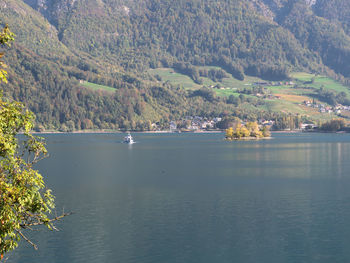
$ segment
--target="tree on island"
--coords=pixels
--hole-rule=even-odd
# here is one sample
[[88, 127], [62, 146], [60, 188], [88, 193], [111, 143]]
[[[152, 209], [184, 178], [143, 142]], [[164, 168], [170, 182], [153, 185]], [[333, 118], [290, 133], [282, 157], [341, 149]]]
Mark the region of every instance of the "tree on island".
[[240, 124], [242, 123], [237, 123], [235, 127], [231, 127], [226, 130], [226, 134], [225, 138], [228, 140], [232, 140], [244, 138], [259, 139], [259, 138], [270, 137], [270, 133], [268, 128], [265, 125], [261, 130], [259, 127], [257, 123], [255, 122], [249, 122], [245, 125]]
[[254, 137], [255, 137], [259, 138], [264, 137], [262, 133], [262, 131], [260, 131], [258, 124], [255, 122], [248, 122], [246, 125], [246, 127], [248, 130], [250, 134], [249, 136]]
[[[46, 187], [42, 177], [37, 170], [33, 170], [33, 165], [48, 155], [44, 145], [42, 138], [33, 136], [30, 132], [33, 127], [34, 115], [29, 111], [19, 102], [7, 100], [0, 93], [0, 262], [5, 254], [13, 250], [18, 246], [18, 242], [22, 239], [28, 242], [37, 250], [37, 247], [25, 234], [24, 230], [33, 230], [33, 228], [44, 225], [50, 229], [55, 229], [53, 222], [58, 220], [68, 214], [63, 214], [50, 220], [49, 215], [54, 206], [54, 197]], [[10, 45], [10, 42], [14, 40], [14, 35], [6, 25], [0, 32], [0, 46]], [[0, 60], [0, 83], [7, 83], [7, 74], [4, 63]], [[23, 134], [22, 138], [17, 138], [19, 133]], [[0, 58], [5, 54], [0, 53]]]

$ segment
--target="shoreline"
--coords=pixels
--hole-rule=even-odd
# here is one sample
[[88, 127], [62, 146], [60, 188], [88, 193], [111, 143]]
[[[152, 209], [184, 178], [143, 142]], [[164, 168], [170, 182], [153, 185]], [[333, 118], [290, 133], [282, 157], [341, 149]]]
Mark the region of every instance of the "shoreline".
[[270, 137], [260, 137], [262, 138], [254, 137], [247, 137], [237, 138], [229, 139], [225, 138], [225, 141], [251, 141], [266, 140], [272, 139], [274, 137], [268, 136]]
[[269, 131], [272, 133], [303, 133], [303, 131], [301, 130], [283, 130], [279, 131]]
[[[35, 131], [31, 132], [31, 134], [39, 135], [52, 134], [124, 134], [130, 132], [130, 133], [143, 134], [168, 134], [166, 133], [173, 134], [179, 134], [183, 133], [185, 134], [189, 133], [198, 134], [214, 134], [225, 133], [225, 131], [223, 130], [211, 130], [207, 131], [207, 130], [185, 131], [180, 132], [176, 131], [167, 130], [159, 131], [133, 131], [101, 130], [81, 130], [79, 131], [68, 132], [52, 131], [37, 132]], [[292, 130], [287, 130], [283, 131], [270, 131], [272, 135], [273, 134], [282, 134], [305, 133], [324, 133], [345, 134], [349, 132], [345, 131], [330, 132], [320, 131], [312, 131]]]
[[202, 134], [207, 133], [223, 133], [225, 132], [220, 130], [206, 131], [204, 130], [190, 131], [176, 132], [168, 130], [160, 131], [116, 131], [96, 130], [83, 130], [79, 131], [67, 132], [53, 131], [49, 131], [37, 132], [35, 131], [30, 133], [38, 135], [53, 134], [124, 134], [129, 132], [131, 133], [135, 133], [156, 134], [162, 134], [169, 133], [173, 134], [190, 133], [198, 133]]

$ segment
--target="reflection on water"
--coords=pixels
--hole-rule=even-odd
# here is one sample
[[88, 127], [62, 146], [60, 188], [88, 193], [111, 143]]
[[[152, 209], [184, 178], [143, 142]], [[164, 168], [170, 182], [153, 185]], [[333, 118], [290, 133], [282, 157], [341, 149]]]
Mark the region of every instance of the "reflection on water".
[[128, 145], [120, 143], [123, 135], [47, 135], [50, 158], [42, 162], [39, 168], [56, 194], [58, 207], [76, 212], [59, 224], [61, 231], [57, 233], [42, 231], [31, 234], [41, 249], [36, 252], [24, 244], [10, 257], [9, 262], [120, 262], [126, 263], [143, 262], [194, 262], [348, 262], [350, 258], [350, 214], [349, 167], [350, 136], [345, 134], [277, 134], [273, 140], [241, 142], [224, 142], [221, 134], [137, 134], [138, 144]]

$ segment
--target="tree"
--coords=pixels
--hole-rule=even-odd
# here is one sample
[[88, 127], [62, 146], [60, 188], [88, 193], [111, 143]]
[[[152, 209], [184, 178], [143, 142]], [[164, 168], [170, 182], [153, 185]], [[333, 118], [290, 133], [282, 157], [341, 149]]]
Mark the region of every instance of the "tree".
[[246, 125], [246, 127], [249, 131], [250, 132], [250, 136], [255, 137], [262, 137], [262, 135], [259, 129], [259, 127], [257, 123], [255, 122], [248, 122]]
[[233, 138], [240, 139], [242, 136], [241, 129], [241, 125], [238, 125], [234, 131], [233, 136], [235, 137]]
[[[0, 45], [9, 45], [10, 42], [14, 40], [14, 35], [9, 29], [7, 25], [6, 25], [0, 34]], [[0, 82], [4, 82], [7, 83], [7, 73], [4, 68], [7, 66], [0, 60]], [[0, 52], [0, 59], [3, 57], [4, 53]]]
[[262, 136], [265, 137], [270, 137], [271, 135], [271, 134], [268, 127], [266, 126], [264, 126], [261, 131], [262, 132]]
[[344, 120], [342, 119], [334, 119], [332, 120], [327, 122], [321, 125], [320, 129], [327, 132], [334, 132], [343, 130], [346, 126]]
[[237, 126], [239, 126], [241, 124], [241, 120], [239, 118], [230, 116], [226, 116], [228, 117], [224, 117], [221, 121], [216, 124], [216, 127], [220, 129], [227, 129], [231, 127], [235, 130]]
[[234, 132], [233, 128], [231, 127], [227, 129], [226, 130], [226, 139], [231, 140], [232, 140]]
[[[43, 225], [47, 226], [50, 229], [55, 229], [53, 222], [62, 218], [67, 214], [62, 215], [53, 219], [49, 219], [49, 215], [54, 206], [54, 197], [49, 189], [47, 189], [42, 177], [37, 170], [33, 170], [33, 165], [46, 156], [48, 156], [42, 138], [33, 136], [30, 132], [33, 127], [34, 115], [24, 107], [24, 105], [18, 102], [10, 102], [6, 100], [0, 94], [0, 250], [1, 260], [6, 253], [14, 249], [18, 246], [18, 242], [22, 239], [28, 242], [35, 248], [37, 248], [35, 244], [28, 238], [24, 235], [23, 229], [31, 229]], [[14, 35], [6, 25], [0, 34], [0, 45], [8, 45], [13, 40]], [[0, 66], [0, 82], [7, 83], [7, 73], [4, 69], [4, 65], [1, 61]], [[23, 133], [25, 139], [16, 137], [19, 133]]]
[[225, 136], [227, 140], [239, 139], [243, 138], [252, 137], [258, 138], [257, 139], [270, 136], [270, 134], [269, 130], [265, 127], [261, 130], [259, 128], [258, 124], [255, 122], [249, 122], [245, 125], [242, 125], [239, 121], [234, 127], [232, 126], [227, 129], [226, 130], [226, 136]]
[[244, 126], [243, 125], [240, 129], [241, 138], [242, 137], [249, 137], [250, 135], [250, 133], [248, 129]]

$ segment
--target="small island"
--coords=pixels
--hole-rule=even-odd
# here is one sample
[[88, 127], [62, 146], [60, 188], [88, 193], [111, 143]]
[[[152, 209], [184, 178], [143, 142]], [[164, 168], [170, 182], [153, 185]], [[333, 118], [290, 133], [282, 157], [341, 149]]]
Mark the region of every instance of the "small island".
[[256, 122], [248, 122], [244, 124], [239, 120], [234, 123], [232, 127], [228, 128], [226, 131], [225, 139], [230, 141], [235, 140], [252, 140], [270, 138], [271, 135], [268, 126], [264, 126], [260, 127], [259, 126]]

